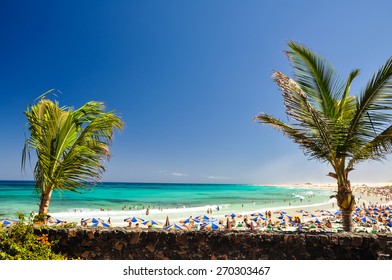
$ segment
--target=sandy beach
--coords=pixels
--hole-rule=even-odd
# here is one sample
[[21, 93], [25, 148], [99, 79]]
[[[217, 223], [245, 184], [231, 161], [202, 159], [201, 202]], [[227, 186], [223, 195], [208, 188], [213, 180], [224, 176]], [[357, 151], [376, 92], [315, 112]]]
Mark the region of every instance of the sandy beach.
[[[167, 213], [169, 224], [181, 224], [181, 220], [188, 218], [194, 219], [198, 216], [207, 216], [210, 220], [226, 229], [228, 220], [233, 229], [242, 230], [249, 228], [249, 221], [252, 225], [251, 228], [265, 230], [269, 224], [280, 230], [296, 230], [300, 224], [306, 227], [310, 226], [320, 231], [330, 230], [335, 232], [341, 229], [340, 218], [337, 214], [339, 210], [334, 199], [331, 199], [330, 204], [312, 204], [311, 206], [297, 205], [292, 201], [287, 201], [287, 206], [267, 208], [266, 206], [259, 211], [263, 214], [263, 220], [252, 215], [255, 211], [247, 211], [235, 213], [239, 215], [233, 219], [227, 215], [234, 214], [222, 209], [201, 209], [188, 217], [174, 218]], [[391, 217], [388, 206], [392, 205], [391, 197], [392, 193], [392, 187], [387, 183], [352, 183], [352, 189], [356, 199], [357, 211], [353, 214], [355, 231], [364, 231], [371, 232], [375, 230], [379, 232], [391, 232], [386, 225]], [[162, 228], [165, 223], [164, 218], [157, 219], [157, 213], [162, 217], [162, 213], [156, 209], [152, 209], [149, 211], [141, 211], [138, 217], [147, 220], [156, 220], [162, 224], [153, 227]], [[309, 183], [305, 184], [294, 184], [291, 186], [311, 189], [328, 189], [332, 192], [336, 190], [336, 186], [332, 184], [316, 184]], [[127, 223], [122, 220], [115, 220], [111, 219], [111, 226], [127, 227]], [[369, 212], [369, 209], [377, 209], [383, 210], [383, 218]], [[105, 223], [110, 217], [110, 210], [102, 213], [101, 217]], [[133, 222], [131, 228], [137, 226], [141, 228], [149, 228], [140, 222]], [[199, 229], [203, 221], [196, 221], [192, 227]], [[378, 222], [362, 222], [361, 219], [368, 217]], [[267, 216], [270, 211], [270, 219], [265, 219], [264, 217]], [[331, 228], [326, 226], [331, 221]], [[385, 208], [389, 210], [384, 214]], [[298, 218], [297, 224], [293, 222]], [[203, 222], [208, 223], [208, 219]]]

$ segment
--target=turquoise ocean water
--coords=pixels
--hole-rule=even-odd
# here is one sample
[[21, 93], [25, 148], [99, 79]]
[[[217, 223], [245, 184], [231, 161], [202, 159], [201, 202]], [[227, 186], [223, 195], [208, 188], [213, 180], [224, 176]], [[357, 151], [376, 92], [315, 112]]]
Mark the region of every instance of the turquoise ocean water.
[[[137, 216], [164, 221], [167, 216], [175, 220], [197, 215], [206, 214], [207, 209], [213, 209], [213, 215], [223, 215], [233, 213], [245, 213], [301, 206], [306, 207], [317, 205], [321, 207], [330, 203], [331, 191], [324, 189], [304, 188], [289, 186], [284, 187], [235, 184], [179, 184], [157, 183], [102, 183], [77, 193], [67, 191], [53, 194], [50, 206], [50, 214], [60, 219], [79, 222], [81, 218], [98, 217], [105, 219], [110, 217], [112, 222], [120, 225], [126, 217]], [[34, 190], [34, 183], [26, 181], [0, 181], [0, 218], [16, 218], [18, 210], [28, 215], [31, 211], [38, 212], [39, 197]], [[148, 217], [146, 215], [146, 210], [150, 208]]]

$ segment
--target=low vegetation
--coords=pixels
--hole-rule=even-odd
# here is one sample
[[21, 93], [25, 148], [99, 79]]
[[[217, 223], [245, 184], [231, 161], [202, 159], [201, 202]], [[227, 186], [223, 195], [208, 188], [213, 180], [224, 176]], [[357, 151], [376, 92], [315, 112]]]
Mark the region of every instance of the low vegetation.
[[41, 234], [37, 235], [34, 231], [35, 227], [33, 221], [33, 214], [31, 214], [26, 224], [23, 214], [19, 213], [19, 222], [12, 226], [7, 228], [0, 229], [0, 260], [62, 260], [67, 259], [62, 255], [54, 252], [52, 249], [56, 242], [50, 242], [47, 234]]

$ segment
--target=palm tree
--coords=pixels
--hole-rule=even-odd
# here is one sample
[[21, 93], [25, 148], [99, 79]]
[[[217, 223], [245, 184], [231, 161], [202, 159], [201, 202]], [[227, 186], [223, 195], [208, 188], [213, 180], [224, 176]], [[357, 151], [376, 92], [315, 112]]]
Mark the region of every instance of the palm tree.
[[289, 41], [288, 45], [289, 49], [286, 53], [294, 70], [294, 78], [292, 79], [277, 70], [273, 74], [273, 78], [280, 88], [283, 96], [285, 109], [288, 119], [287, 123], [263, 112], [254, 118], [261, 123], [271, 125], [299, 145], [310, 159], [316, 159], [330, 164], [334, 171], [327, 174], [337, 180], [337, 190], [336, 194], [337, 204], [342, 211], [344, 231], [352, 231], [352, 225], [351, 215], [355, 205], [355, 201], [348, 176], [353, 169], [355, 164], [368, 160], [383, 160], [388, 153], [392, 152], [392, 131], [391, 120], [392, 98], [392, 58], [388, 59], [386, 63], [377, 71], [362, 90], [358, 96], [349, 96], [352, 81], [361, 73], [358, 69], [352, 70], [345, 81], [337, 76], [332, 65], [314, 52], [302, 45]]
[[40, 97], [38, 102], [34, 105], [30, 105], [24, 112], [28, 121], [27, 125], [30, 135], [26, 138], [22, 158], [22, 168], [25, 168], [26, 158], [30, 156], [30, 150], [36, 150], [37, 161], [34, 169], [35, 189], [40, 195], [39, 216], [45, 218], [49, 210], [51, 196], [54, 190], [60, 191], [67, 190], [76, 192], [87, 183], [93, 183], [98, 181], [105, 169], [101, 162], [110, 158], [109, 146], [112, 140], [114, 128], [122, 129], [123, 123], [114, 112], [104, 112], [104, 103], [92, 101], [75, 110], [68, 107], [60, 107], [57, 101], [52, 101], [46, 98], [47, 93]]

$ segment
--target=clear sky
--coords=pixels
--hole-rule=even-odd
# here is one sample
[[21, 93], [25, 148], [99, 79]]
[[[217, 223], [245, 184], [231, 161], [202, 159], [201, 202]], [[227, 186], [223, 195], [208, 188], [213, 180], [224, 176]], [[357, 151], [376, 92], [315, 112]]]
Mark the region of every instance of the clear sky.
[[[0, 179], [32, 179], [32, 169], [28, 168], [24, 175], [20, 168], [26, 120], [22, 111], [42, 93], [53, 88], [62, 92], [58, 97], [60, 104], [78, 107], [91, 100], [104, 101], [109, 110], [116, 110], [126, 124], [125, 129], [116, 135], [111, 149], [113, 155], [102, 180], [109, 181], [154, 182], [250, 183], [276, 183], [335, 182], [325, 175], [331, 170], [327, 164], [308, 160], [293, 142], [271, 128], [253, 122], [252, 118], [262, 111], [284, 119], [282, 96], [270, 76], [275, 68], [291, 76], [292, 72], [284, 53], [288, 39], [302, 43], [321, 54], [333, 63], [339, 74], [345, 79], [351, 69], [360, 68], [362, 72], [353, 85], [352, 94], [357, 94], [378, 68], [392, 55], [391, 16], [392, 3], [387, 1], [177, 1], [3, 1], [0, 5], [0, 111], [1, 138]], [[382, 163], [376, 162], [362, 165], [352, 172], [352, 181], [382, 182], [392, 180], [392, 160]]]

